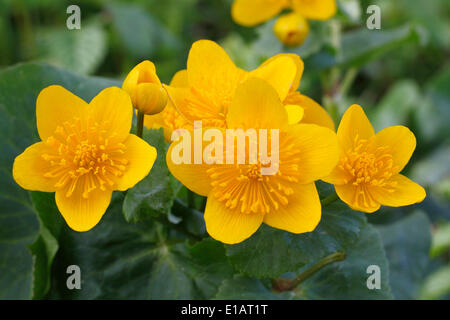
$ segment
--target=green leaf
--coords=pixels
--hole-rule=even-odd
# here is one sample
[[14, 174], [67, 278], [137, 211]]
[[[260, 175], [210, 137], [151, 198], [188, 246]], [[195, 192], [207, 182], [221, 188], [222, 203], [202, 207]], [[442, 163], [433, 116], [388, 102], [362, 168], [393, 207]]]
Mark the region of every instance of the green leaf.
[[383, 241], [384, 246], [389, 263], [390, 284], [392, 289], [393, 296], [397, 299], [418, 299], [418, 291], [425, 275], [429, 260], [429, 253], [431, 242], [430, 223], [426, 215], [420, 211], [416, 211], [406, 217], [390, 225], [384, 225], [377, 227]]
[[43, 298], [50, 288], [51, 268], [53, 261], [59, 246], [57, 241], [46, 227], [41, 223], [40, 235], [38, 239], [32, 244], [29, 247], [33, 255], [34, 263], [34, 268], [33, 277], [34, 281], [33, 286], [33, 299], [39, 299]]
[[[346, 259], [342, 261], [331, 264], [327, 266], [302, 283], [298, 288], [297, 293], [300, 297], [310, 299], [392, 299], [391, 290], [389, 284], [389, 267], [380, 237], [376, 229], [368, 224], [359, 232], [359, 238], [353, 243], [348, 245], [346, 249]], [[380, 289], [369, 289], [366, 282], [372, 273], [367, 273], [367, 268], [372, 265], [377, 265], [380, 269]]]
[[438, 148], [428, 154], [423, 158], [413, 164], [410, 175], [413, 180], [424, 186], [432, 187], [442, 181], [446, 179], [450, 176], [450, 162], [447, 160], [450, 159], [450, 140], [449, 143]]
[[204, 213], [196, 209], [188, 207], [180, 200], [176, 199], [171, 210], [171, 214], [180, 220], [179, 225], [183, 227], [187, 232], [196, 236], [202, 237], [206, 236], [206, 227], [204, 219]]
[[427, 277], [420, 292], [420, 299], [424, 299], [431, 300], [442, 298], [444, 295], [448, 295], [450, 292], [450, 266], [444, 266], [439, 269]]
[[306, 72], [316, 72], [319, 70], [336, 66], [352, 66], [356, 67], [361, 66], [377, 58], [381, 55], [394, 48], [409, 42], [419, 42], [419, 33], [416, 29], [409, 26], [404, 26], [395, 29], [385, 30], [371, 30], [364, 28], [348, 32], [343, 34], [341, 39], [340, 50], [336, 55], [326, 49], [312, 55], [305, 59]]
[[447, 137], [447, 142], [450, 135], [450, 128], [448, 125], [448, 120], [450, 117], [450, 93], [448, 89], [450, 86], [450, 67], [448, 66], [441, 70], [426, 86], [426, 96], [429, 100], [429, 104], [424, 107], [420, 108], [416, 118], [417, 123], [420, 127], [420, 131], [424, 133], [428, 140], [435, 139], [442, 140], [442, 137]]
[[41, 224], [49, 231], [54, 238], [59, 239], [63, 226], [66, 224], [56, 205], [54, 193], [50, 193], [33, 191], [31, 193], [31, 197], [33, 204], [35, 208], [38, 213], [39, 220]]
[[[76, 299], [204, 299], [213, 297], [222, 281], [232, 275], [232, 269], [226, 258], [222, 243], [208, 239], [190, 246], [182, 235], [176, 233], [172, 228], [166, 229], [153, 219], [148, 219], [136, 224], [130, 224], [126, 222], [121, 211], [123, 198], [121, 193], [116, 192], [109, 208], [99, 224], [93, 229], [84, 233], [76, 233], [67, 228], [62, 232], [54, 272], [55, 278], [52, 297]], [[81, 268], [81, 290], [67, 290], [66, 285], [66, 267], [75, 264]]]
[[53, 193], [37, 192], [33, 191], [31, 195], [32, 202], [37, 212], [40, 225], [40, 234], [38, 239], [32, 244], [29, 247], [32, 253], [35, 264], [34, 270], [33, 299], [40, 299], [44, 298], [50, 288], [51, 280], [51, 269], [54, 258], [59, 248], [58, 240], [62, 229], [65, 223], [56, 206], [55, 197]]
[[228, 279], [224, 281], [220, 287], [215, 299], [230, 300], [273, 300], [290, 299], [295, 295], [291, 292], [284, 292], [280, 294], [274, 292], [266, 287], [260, 280], [243, 276], [244, 275], [235, 275], [232, 279]]
[[366, 217], [361, 213], [352, 211], [342, 202], [336, 201], [323, 209], [321, 221], [314, 231], [298, 235], [263, 225], [255, 234], [245, 241], [239, 244], [227, 246], [227, 255], [234, 266], [242, 273], [256, 277], [276, 277], [285, 272], [294, 272], [299, 268], [336, 251], [341, 250], [356, 240], [361, 230], [366, 223]]
[[81, 29], [68, 30], [66, 26], [57, 28], [54, 27], [38, 30], [36, 34], [37, 47], [39, 51], [38, 59], [69, 70], [84, 74], [90, 74], [94, 72], [104, 60], [107, 52], [107, 43], [106, 34], [102, 25], [96, 22], [83, 22]]
[[166, 45], [175, 50], [179, 44], [172, 34], [149, 13], [141, 6], [133, 4], [110, 3], [107, 7], [111, 15], [113, 26], [120, 38], [121, 46], [124, 46], [134, 58], [139, 59], [147, 58], [155, 53], [156, 49], [162, 45]]
[[450, 222], [445, 222], [437, 227], [433, 235], [432, 240], [431, 257], [435, 257], [441, 254], [450, 249]]
[[421, 95], [419, 87], [414, 81], [408, 80], [403, 80], [395, 83], [384, 97], [376, 108], [374, 113], [371, 118], [371, 122], [377, 132], [389, 126], [402, 125], [406, 125], [410, 115], [416, 108], [420, 107]]
[[[34, 257], [28, 246], [36, 241], [40, 236], [45, 237], [41, 231], [35, 209], [32, 204], [28, 191], [21, 189], [14, 181], [11, 174], [14, 158], [29, 146], [39, 140], [36, 129], [35, 104], [38, 93], [47, 86], [53, 84], [60, 84], [85, 99], [90, 99], [103, 88], [118, 83], [98, 78], [90, 78], [73, 74], [47, 65], [37, 64], [24, 64], [8, 68], [0, 72], [0, 147], [2, 151], [0, 158], [0, 178], [2, 182], [0, 188], [0, 299], [28, 299], [32, 297], [33, 291], [33, 274], [41, 263], [37, 257], [38, 247], [46, 243], [43, 237], [41, 243], [31, 247], [34, 252]], [[53, 251], [49, 250], [46, 254], [51, 257]]]
[[148, 176], [141, 181], [134, 187], [127, 192], [125, 198], [123, 206], [123, 211], [126, 221], [136, 222], [151, 216], [156, 216], [161, 213], [166, 215], [172, 206], [175, 197], [179, 189], [180, 184], [170, 173], [166, 164], [165, 157], [167, 150], [167, 145], [164, 139], [163, 129], [157, 130], [144, 130], [144, 138], [148, 143], [156, 148], [158, 153], [157, 158]]

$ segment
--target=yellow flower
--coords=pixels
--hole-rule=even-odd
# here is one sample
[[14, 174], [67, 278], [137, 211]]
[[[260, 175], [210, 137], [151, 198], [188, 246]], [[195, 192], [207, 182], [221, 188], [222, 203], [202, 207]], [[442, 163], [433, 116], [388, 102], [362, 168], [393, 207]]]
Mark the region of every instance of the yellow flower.
[[395, 126], [386, 128], [375, 134], [373, 129], [362, 108], [357, 105], [352, 105], [343, 116], [337, 132], [341, 155], [338, 164], [331, 174], [323, 180], [333, 184], [339, 197], [353, 209], [366, 212], [373, 212], [379, 209], [381, 205], [396, 207], [408, 205], [420, 202], [425, 198], [426, 194], [423, 188], [400, 173], [408, 162], [416, 146], [416, 140], [414, 134], [407, 128], [403, 126]]
[[321, 20], [325, 20], [330, 18], [336, 14], [337, 8], [335, 0], [254, 0], [234, 0], [231, 13], [233, 18], [236, 23], [246, 26], [254, 26], [266, 21], [278, 15], [283, 9], [292, 8], [297, 13], [308, 19]]
[[130, 133], [133, 110], [129, 95], [121, 89], [114, 87], [103, 90], [88, 104], [62, 87], [53, 85], [42, 90], [37, 98], [36, 108], [37, 128], [41, 141], [32, 145], [16, 158], [13, 165], [13, 177], [22, 188], [36, 191], [55, 192], [56, 205], [69, 226], [75, 231], [87, 231], [94, 227], [100, 220], [109, 205], [113, 190], [126, 190], [132, 187], [149, 173], [156, 158], [156, 149], [149, 145], [145, 141]]
[[156, 114], [162, 111], [166, 105], [168, 100], [166, 91], [164, 89], [156, 73], [155, 67], [153, 63], [147, 60], [134, 67], [127, 76], [124, 81], [122, 87], [130, 96], [134, 107], [141, 112], [148, 115]]
[[[167, 104], [163, 111], [157, 114], [153, 115], [146, 115], [144, 118], [144, 125], [148, 128], [152, 128], [156, 129], [163, 128], [164, 132], [165, 140], [170, 143], [173, 130], [181, 128], [189, 129], [193, 127], [175, 108], [169, 99]], [[188, 87], [187, 78], [187, 72], [185, 69], [178, 71], [173, 77], [170, 86], [175, 87]]]
[[300, 45], [304, 42], [308, 35], [309, 31], [309, 26], [307, 20], [301, 15], [295, 12], [293, 12], [280, 16], [274, 25], [273, 29], [275, 34], [280, 41], [287, 46], [296, 46]]
[[192, 123], [196, 120], [202, 120], [205, 126], [220, 127], [226, 127], [226, 116], [232, 99], [239, 84], [250, 78], [261, 78], [270, 84], [277, 92], [280, 98], [285, 104], [298, 105], [304, 109], [303, 123], [317, 123], [334, 129], [333, 122], [325, 110], [313, 101], [296, 91], [299, 86], [303, 71], [303, 62], [297, 54], [279, 54], [267, 60], [255, 70], [248, 72], [237, 67], [222, 48], [214, 42], [207, 40], [200, 40], [193, 44], [188, 56], [187, 70], [183, 71], [184, 85], [170, 86], [166, 87], [177, 109], [188, 122]]
[[[195, 164], [177, 163], [172, 158], [172, 153], [179, 143], [183, 143], [183, 139], [171, 144], [166, 159], [171, 173], [191, 190], [208, 198], [204, 216], [208, 233], [217, 240], [230, 244], [241, 242], [253, 234], [263, 222], [273, 227], [296, 233], [313, 231], [321, 219], [321, 207], [314, 181], [329, 174], [338, 161], [338, 148], [336, 135], [332, 130], [313, 124], [289, 124], [287, 112], [277, 91], [265, 81], [255, 78], [250, 78], [237, 87], [236, 93], [230, 104], [225, 118], [229, 129], [279, 129], [279, 152], [278, 171], [272, 175], [262, 175], [260, 169], [268, 164], [258, 156], [257, 164]], [[258, 151], [262, 147], [258, 138]], [[249, 158], [248, 147], [245, 158]], [[191, 161], [193, 156], [191, 151]]]

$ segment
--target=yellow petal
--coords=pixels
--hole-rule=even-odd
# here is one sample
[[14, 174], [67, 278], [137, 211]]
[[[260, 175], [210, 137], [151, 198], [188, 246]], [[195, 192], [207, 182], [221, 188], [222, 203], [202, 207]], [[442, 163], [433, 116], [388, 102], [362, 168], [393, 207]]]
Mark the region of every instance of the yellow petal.
[[[166, 128], [165, 127], [164, 111], [169, 107], [167, 105], [164, 110], [161, 112], [157, 114], [153, 115], [145, 115], [144, 120], [144, 124], [147, 128], [152, 129]], [[169, 135], [167, 139], [165, 140], [170, 141], [170, 137]]]
[[301, 107], [297, 105], [285, 105], [285, 108], [287, 112], [288, 116], [288, 120], [289, 124], [295, 124], [299, 123], [302, 119], [304, 115], [304, 109]]
[[180, 115], [182, 117], [188, 122], [192, 124], [196, 120], [201, 120], [219, 117], [219, 112], [215, 109], [214, 105], [205, 105], [206, 108], [198, 109], [196, 105], [192, 106], [189, 101], [192, 97], [190, 88], [173, 87], [171, 86], [163, 85], [167, 92], [168, 96], [168, 104], [171, 104]]
[[136, 66], [135, 69], [137, 69], [139, 74], [138, 81], [138, 83], [143, 83], [147, 82], [160, 84], [161, 83], [156, 73], [156, 69], [154, 63], [150, 61], [146, 60]]
[[416, 139], [413, 133], [407, 127], [403, 126], [393, 126], [384, 129], [377, 133], [373, 139], [377, 147], [389, 147], [389, 152], [393, 158], [393, 164], [396, 168], [395, 173], [399, 172], [405, 167], [412, 155], [415, 149], [416, 145]]
[[359, 105], [353, 105], [348, 108], [342, 118], [338, 128], [337, 134], [339, 142], [344, 151], [351, 150], [354, 146], [355, 138], [368, 140], [375, 135], [373, 128], [363, 110]]
[[266, 81], [256, 78], [250, 78], [238, 87], [234, 98], [229, 108], [226, 120], [229, 128], [255, 129], [266, 128], [281, 128], [288, 124], [288, 118], [286, 110], [281, 102], [277, 93]]
[[206, 90], [209, 96], [216, 97], [224, 96], [228, 95], [232, 96], [236, 87], [242, 80], [246, 72], [236, 67], [224, 49], [214, 42], [209, 40], [199, 40], [194, 43], [190, 49], [187, 64], [187, 75], [189, 85], [199, 90]]
[[[206, 196], [208, 195], [211, 189], [211, 180], [206, 171], [213, 166], [206, 164], [202, 160], [200, 164], [196, 164], [194, 160], [195, 145], [194, 144], [194, 134], [193, 130], [188, 130], [189, 134], [191, 138], [190, 143], [186, 144], [190, 147], [190, 159], [186, 159], [189, 161], [179, 163], [175, 159], [178, 155], [178, 150], [181, 150], [182, 145], [185, 138], [181, 137], [177, 140], [171, 143], [171, 144], [166, 155], [166, 162], [171, 173], [176, 178], [189, 189], [194, 192], [201, 195]], [[205, 147], [207, 143], [202, 143], [202, 156]]]
[[175, 87], [187, 87], [189, 86], [187, 70], [185, 69], [184, 69], [175, 73], [175, 74], [172, 78], [170, 84], [170, 86]]
[[52, 136], [57, 126], [61, 126], [66, 121], [72, 123], [75, 117], [83, 121], [87, 110], [87, 103], [61, 86], [57, 85], [52, 85], [42, 90], [37, 98], [36, 107], [37, 128], [41, 140], [45, 141], [50, 136]]
[[304, 123], [309, 123], [316, 124], [320, 126], [326, 127], [334, 131], [335, 131], [335, 126], [333, 121], [325, 109], [320, 106], [317, 102], [310, 98], [297, 92], [292, 92], [294, 93], [289, 94], [284, 103], [293, 104], [298, 105], [302, 107], [304, 111], [304, 115], [301, 122]]
[[396, 174], [388, 181], [393, 185], [388, 188], [377, 187], [373, 187], [371, 190], [372, 195], [377, 201], [383, 205], [395, 207], [410, 205], [416, 203], [422, 202], [426, 196], [426, 193], [423, 187], [401, 174]]
[[168, 99], [166, 91], [162, 86], [157, 84], [151, 83], [142, 83], [137, 86], [136, 103], [135, 108], [147, 115], [151, 115], [159, 113], [164, 109], [167, 103]]
[[92, 120], [102, 124], [104, 129], [108, 130], [109, 138], [118, 141], [122, 141], [128, 137], [131, 127], [133, 108], [129, 95], [123, 90], [117, 87], [110, 87], [101, 91], [89, 104], [89, 112], [92, 117]]
[[301, 81], [302, 76], [304, 69], [304, 63], [302, 59], [301, 59], [299, 55], [290, 53], [282, 53], [274, 56], [266, 60], [261, 66], [264, 66], [272, 62], [280, 57], [288, 57], [295, 63], [296, 67], [296, 74], [294, 80], [290, 89], [291, 93], [298, 89], [299, 86]]
[[15, 158], [13, 166], [13, 175], [14, 179], [22, 188], [33, 191], [54, 192], [55, 190], [56, 179], [44, 177], [44, 174], [50, 171], [52, 167], [49, 161], [45, 161], [42, 156], [50, 151], [44, 142], [39, 142], [30, 146], [22, 153]]
[[336, 14], [337, 9], [336, 0], [292, 0], [292, 5], [294, 10], [308, 19], [320, 20], [324, 20], [328, 19], [332, 17]]
[[162, 114], [160, 112], [159, 114], [148, 116], [146, 115], [144, 119], [144, 126], [149, 129], [158, 129], [163, 128], [163, 132], [164, 138], [166, 142], [170, 142], [171, 136], [173, 131], [171, 127], [166, 126], [165, 121]]
[[126, 166], [127, 168], [123, 175], [116, 182], [116, 189], [123, 191], [133, 187], [136, 184], [148, 175], [157, 157], [157, 150], [142, 139], [132, 134], [131, 133], [124, 142], [126, 149], [122, 159], [126, 159], [128, 162]]
[[265, 0], [235, 0], [232, 5], [231, 12], [233, 20], [237, 23], [246, 26], [253, 26], [261, 23], [273, 17], [279, 13], [283, 8], [287, 7], [288, 1], [280, 0], [281, 1]]
[[169, 87], [169, 94], [179, 112], [185, 116], [190, 121], [203, 119], [205, 125], [217, 127], [221, 126], [225, 126], [224, 116], [233, 97], [237, 86], [245, 77], [247, 72], [236, 67], [227, 54], [219, 45], [212, 41], [206, 40], [201, 40], [194, 43], [189, 53], [187, 64], [188, 81], [190, 88], [184, 92], [184, 97], [181, 101], [177, 99], [177, 94], [174, 89], [182, 90], [178, 88]]
[[380, 204], [373, 197], [371, 191], [366, 188], [356, 187], [351, 184], [335, 185], [335, 189], [337, 194], [341, 200], [350, 206], [353, 210], [371, 213], [376, 211], [380, 208]]
[[264, 218], [264, 223], [276, 228], [288, 231], [294, 233], [301, 233], [313, 231], [318, 224], [321, 218], [321, 206], [319, 197], [315, 186], [313, 183], [304, 185], [297, 184], [293, 186], [294, 192], [289, 198], [287, 206], [281, 206], [278, 210], [267, 213]]
[[339, 149], [335, 133], [327, 128], [312, 124], [300, 124], [289, 127], [288, 133], [292, 140], [293, 148], [299, 151], [299, 161], [297, 165], [300, 173], [298, 178], [300, 184], [307, 184], [329, 175], [338, 162], [339, 153]]
[[82, 197], [82, 185], [78, 183], [74, 193], [70, 197], [66, 197], [66, 190], [57, 190], [55, 196], [57, 206], [69, 227], [76, 231], [82, 232], [90, 230], [99, 222], [108, 207], [111, 200], [112, 190], [107, 190], [103, 191], [97, 188], [91, 191], [87, 199]]
[[235, 244], [243, 241], [252, 235], [260, 226], [263, 221], [264, 215], [263, 213], [249, 213], [251, 214], [241, 213], [239, 209], [230, 210], [223, 203], [216, 200], [214, 196], [208, 196], [204, 217], [208, 234], [213, 238], [227, 244]]
[[264, 80], [268, 83], [275, 89], [278, 94], [281, 101], [283, 101], [286, 97], [295, 84], [296, 78], [298, 71], [297, 66], [294, 61], [291, 57], [281, 55], [274, 59], [269, 62], [262, 65], [248, 74], [248, 78], [254, 77], [259, 78]]
[[156, 74], [156, 70], [155, 66], [152, 61], [145, 60], [134, 67], [129, 73], [125, 79], [122, 86], [123, 89], [128, 92], [131, 92], [137, 84], [147, 82], [152, 83], [156, 83], [160, 84], [160, 81]]
[[[321, 179], [324, 181], [331, 184], [338, 185], [346, 184], [348, 182], [353, 178], [349, 173], [348, 171], [343, 169], [339, 164], [332, 170], [332, 171], [329, 175]], [[342, 151], [340, 147], [340, 152], [340, 158], [342, 154]]]
[[174, 108], [173, 104], [169, 101], [163, 111], [157, 114], [153, 115], [146, 115], [144, 118], [144, 125], [148, 128], [152, 128], [156, 129], [163, 128], [164, 130], [164, 135], [166, 142], [171, 142], [171, 137], [172, 131], [176, 129], [183, 128], [189, 129], [193, 126]]
[[136, 90], [139, 79], [141, 64], [145, 63], [143, 61], [142, 63], [133, 68], [128, 74], [125, 79], [122, 85], [122, 89], [126, 91], [130, 96], [131, 100], [134, 104], [136, 104], [137, 94], [137, 90]]
[[350, 177], [347, 171], [343, 170], [337, 166], [336, 166], [331, 173], [327, 176], [321, 179], [322, 180], [328, 183], [336, 185], [342, 185], [347, 183], [353, 177]]

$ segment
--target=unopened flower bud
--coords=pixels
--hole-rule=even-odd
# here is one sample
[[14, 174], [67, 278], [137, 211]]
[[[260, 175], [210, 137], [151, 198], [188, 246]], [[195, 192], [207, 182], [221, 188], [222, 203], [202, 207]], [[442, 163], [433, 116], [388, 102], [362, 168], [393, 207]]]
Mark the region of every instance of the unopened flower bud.
[[150, 115], [156, 114], [162, 111], [165, 107], [168, 100], [168, 96], [157, 75], [155, 67], [153, 63], [147, 60], [134, 67], [126, 77], [123, 83], [122, 88], [130, 95], [134, 108], [145, 114]]
[[274, 25], [273, 29], [275, 34], [280, 41], [287, 46], [297, 46], [302, 44], [305, 40], [309, 32], [309, 26], [307, 21], [304, 17], [299, 14], [295, 12], [293, 12], [280, 16]]

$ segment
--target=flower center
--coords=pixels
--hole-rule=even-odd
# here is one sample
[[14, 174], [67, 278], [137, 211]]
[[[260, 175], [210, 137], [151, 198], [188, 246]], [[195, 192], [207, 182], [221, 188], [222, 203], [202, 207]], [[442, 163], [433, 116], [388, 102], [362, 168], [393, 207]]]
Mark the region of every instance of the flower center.
[[357, 189], [355, 196], [356, 200], [361, 206], [370, 207], [374, 202], [369, 193], [366, 188], [372, 186], [382, 187], [390, 192], [394, 192], [393, 188], [397, 184], [389, 179], [398, 171], [398, 167], [394, 165], [392, 156], [388, 147], [376, 147], [369, 141], [364, 139], [360, 139], [357, 135], [354, 141], [354, 145], [353, 149], [340, 159], [338, 166], [340, 169], [346, 172], [349, 179], [344, 183], [352, 183]]
[[164, 122], [165, 126], [173, 130], [180, 128], [185, 128], [189, 126], [189, 125], [185, 119], [178, 112], [175, 108], [169, 105], [163, 110]]
[[267, 213], [273, 210], [278, 210], [281, 206], [285, 206], [289, 203], [289, 198], [294, 192], [292, 185], [298, 181], [299, 169], [297, 164], [300, 158], [300, 151], [289, 140], [280, 138], [280, 152], [279, 167], [277, 173], [273, 175], [261, 175], [261, 168], [270, 164], [263, 164], [258, 160], [256, 164], [215, 165], [208, 169], [207, 172], [212, 181], [213, 195], [229, 209], [237, 209], [242, 213], [248, 214], [253, 213]]
[[237, 87], [245, 78], [246, 72], [239, 70], [220, 70], [212, 77], [204, 77], [202, 81], [195, 87], [190, 87], [189, 92], [185, 98], [185, 104], [183, 111], [188, 118], [195, 120], [201, 119], [205, 126], [214, 127], [226, 127], [226, 114], [233, 98]]
[[105, 138], [107, 132], [104, 128], [109, 124], [105, 123], [100, 125], [87, 119], [87, 125], [83, 126], [81, 120], [77, 118], [71, 123], [65, 122], [56, 128], [54, 135], [49, 137], [46, 141], [49, 151], [41, 156], [50, 164], [51, 168], [43, 176], [55, 179], [55, 187], [58, 189], [65, 189], [67, 197], [70, 197], [79, 186], [83, 198], [88, 198], [90, 192], [96, 189], [105, 190], [113, 187], [116, 177], [120, 177], [126, 169], [128, 161], [122, 157], [126, 149], [125, 145], [114, 140], [115, 134], [109, 135]]
[[184, 99], [188, 107], [186, 110], [187, 116], [192, 119], [201, 119], [206, 126], [217, 127], [222, 128], [226, 126], [225, 121], [225, 116], [231, 100], [231, 96], [225, 96], [223, 92], [219, 95], [218, 93], [212, 93], [205, 91], [200, 92], [194, 88], [190, 88], [190, 94]]

